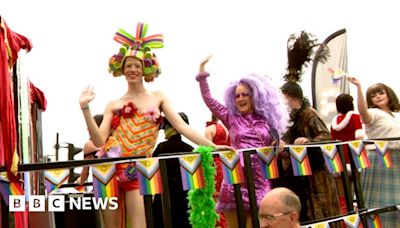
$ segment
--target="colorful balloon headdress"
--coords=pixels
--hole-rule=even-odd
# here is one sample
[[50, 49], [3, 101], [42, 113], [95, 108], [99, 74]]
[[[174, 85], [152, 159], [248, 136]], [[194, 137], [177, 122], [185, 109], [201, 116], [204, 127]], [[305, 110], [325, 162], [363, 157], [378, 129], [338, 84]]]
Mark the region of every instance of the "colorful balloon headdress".
[[160, 34], [153, 35], [146, 37], [148, 25], [144, 23], [138, 23], [136, 31], [136, 38], [122, 29], [119, 29], [114, 36], [114, 40], [123, 45], [120, 48], [118, 53], [112, 56], [109, 61], [109, 71], [113, 76], [117, 77], [122, 75], [123, 67], [124, 62], [127, 57], [134, 57], [142, 61], [143, 67], [143, 72], [146, 82], [150, 82], [161, 73], [160, 67], [155, 55], [152, 51], [153, 48], [163, 48], [163, 36]]

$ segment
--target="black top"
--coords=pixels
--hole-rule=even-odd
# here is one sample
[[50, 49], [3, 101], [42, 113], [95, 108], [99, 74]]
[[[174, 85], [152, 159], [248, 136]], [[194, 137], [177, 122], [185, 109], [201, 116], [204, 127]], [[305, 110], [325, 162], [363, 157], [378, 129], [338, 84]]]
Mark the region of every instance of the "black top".
[[[183, 189], [180, 171], [180, 166], [178, 158], [167, 159], [166, 165], [167, 163], [168, 187], [170, 196], [172, 223], [172, 227], [177, 227], [181, 228], [191, 227], [188, 219], [189, 215], [188, 213], [189, 207], [188, 209], [187, 191], [183, 191]], [[192, 152], [194, 148], [188, 144], [182, 141], [180, 133], [173, 136], [168, 140], [161, 143], [157, 146], [153, 154], [153, 158], [154, 157], [162, 155], [167, 155], [172, 153], [185, 152]], [[164, 227], [163, 220], [162, 212], [161, 195], [157, 194], [154, 198], [153, 208], [154, 212], [154, 223], [155, 227]]]

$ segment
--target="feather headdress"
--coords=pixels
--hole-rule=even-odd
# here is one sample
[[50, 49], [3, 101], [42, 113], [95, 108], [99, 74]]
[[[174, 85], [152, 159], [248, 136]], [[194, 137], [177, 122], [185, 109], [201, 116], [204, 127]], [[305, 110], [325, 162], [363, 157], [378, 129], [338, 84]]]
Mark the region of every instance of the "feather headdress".
[[[285, 74], [283, 78], [286, 82], [281, 88], [282, 92], [291, 96], [303, 99], [303, 91], [298, 83], [303, 79], [301, 77], [305, 69], [312, 60], [314, 53], [314, 48], [323, 45], [318, 43], [316, 37], [308, 32], [302, 31], [298, 37], [294, 34], [291, 34], [288, 39], [287, 46], [288, 63]], [[325, 62], [329, 54], [328, 49], [324, 47], [323, 51], [319, 52], [319, 56], [313, 57], [318, 61]]]
[[[318, 43], [317, 44], [317, 40], [313, 34], [302, 31], [297, 38], [296, 34], [291, 34], [288, 39], [287, 46], [288, 65], [287, 66], [286, 73], [283, 78], [287, 82], [301, 82], [301, 77], [304, 72], [305, 68], [307, 68], [309, 63], [313, 60], [314, 48], [323, 45]], [[325, 62], [329, 54], [328, 48], [324, 48], [322, 52], [320, 52], [318, 57], [316, 57], [317, 61]]]

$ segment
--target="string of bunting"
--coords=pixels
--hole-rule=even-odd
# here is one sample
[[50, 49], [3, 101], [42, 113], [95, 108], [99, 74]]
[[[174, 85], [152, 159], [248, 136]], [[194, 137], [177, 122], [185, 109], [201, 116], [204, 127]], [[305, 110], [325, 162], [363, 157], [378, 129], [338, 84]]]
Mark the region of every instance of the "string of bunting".
[[[367, 227], [370, 228], [379, 228], [383, 227], [381, 223], [381, 220], [379, 214], [374, 214], [373, 212], [384, 209], [388, 208], [389, 207], [385, 207], [381, 208], [378, 208], [370, 209], [353, 214], [349, 215], [345, 215], [335, 218], [324, 221], [311, 224], [309, 224], [301, 226], [301, 228], [328, 228], [331, 226], [328, 224], [335, 222], [342, 222], [347, 226], [345, 227], [354, 228], [360, 228], [364, 227], [361, 221], [361, 216], [365, 216], [366, 217]], [[395, 205], [396, 209], [400, 211], [400, 205]], [[389, 206], [392, 207], [394, 206]]]
[[[142, 159], [135, 156], [131, 156], [129, 157], [104, 158], [89, 160], [75, 160], [63, 161], [38, 163], [20, 164], [18, 166], [18, 172], [44, 171], [53, 169], [76, 168], [74, 167], [90, 166], [96, 164], [102, 164], [109, 163], [118, 164], [138, 161]], [[367, 142], [371, 143], [380, 142], [385, 142], [389, 143], [392, 141], [400, 141], [400, 138], [387, 138], [389, 139], [363, 140], [360, 142]], [[163, 156], [161, 159], [179, 158], [182, 155], [171, 155], [169, 156]], [[2, 181], [2, 176], [6, 171], [5, 166], [0, 166], [0, 179]], [[329, 144], [338, 145], [348, 145], [351, 141], [344, 142], [334, 142]], [[312, 147], [321, 147], [324, 143], [316, 144], [305, 145], [307, 148]], [[256, 150], [260, 148], [248, 148], [237, 151], [248, 152]], [[287, 149], [288, 148], [296, 145], [286, 145]], [[219, 152], [212, 152], [213, 155], [221, 153]], [[265, 148], [273, 148], [271, 146]], [[8, 180], [3, 180], [4, 181], [8, 182]]]
[[[167, 156], [162, 158], [149, 158], [136, 160], [136, 164], [140, 191], [142, 195], [150, 195], [162, 193], [161, 178], [158, 159], [166, 159], [170, 157], [179, 158], [183, 190], [200, 189], [205, 187], [205, 179], [201, 163], [201, 157], [197, 154], [190, 155]], [[299, 176], [312, 175], [311, 168], [307, 152], [307, 147], [314, 146], [318, 146], [322, 151], [327, 168], [332, 173], [343, 171], [343, 166], [336, 145], [345, 143], [349, 146], [353, 158], [357, 168], [369, 168], [370, 164], [366, 150], [362, 141], [354, 141], [315, 145], [299, 146], [288, 146], [294, 175]], [[248, 151], [248, 149], [239, 151], [223, 151], [217, 152], [221, 159], [223, 167], [223, 177], [226, 183], [233, 184], [244, 183], [244, 176], [242, 166], [240, 159], [240, 152]], [[262, 171], [264, 178], [268, 179], [279, 178], [279, 174], [277, 166], [277, 155], [273, 147], [256, 148], [256, 153], [259, 157]], [[381, 165], [385, 167], [391, 167], [390, 151], [387, 148], [387, 142], [378, 140], [375, 144], [377, 148], [377, 155], [381, 156]], [[104, 185], [108, 184], [106, 180], [110, 180], [110, 172], [103, 170], [103, 172], [96, 172], [96, 178], [104, 181], [100, 182]]]
[[[352, 157], [357, 168], [369, 168], [371, 165], [363, 142], [371, 142], [375, 145], [378, 158], [381, 167], [391, 168], [393, 165], [388, 147], [389, 141], [381, 140], [354, 140], [356, 141], [337, 142], [326, 144], [319, 144], [299, 146], [297, 145], [288, 145], [292, 167], [294, 174], [298, 176], [303, 175], [312, 175], [310, 164], [308, 158], [307, 147], [319, 147], [323, 154], [326, 165], [331, 173], [342, 172], [343, 168], [336, 145], [347, 145], [350, 149]], [[129, 159], [138, 167], [131, 171], [137, 173], [141, 195], [162, 193], [161, 178], [158, 159], [163, 159], [178, 158], [180, 162], [182, 182], [185, 190], [204, 188], [204, 175], [201, 164], [201, 160], [197, 153], [190, 155], [179, 155], [165, 156], [161, 158]], [[236, 151], [228, 151], [212, 152], [212, 154], [218, 154], [221, 158], [223, 166], [223, 177], [226, 182], [232, 184], [243, 183], [244, 177], [240, 160], [240, 152], [255, 151], [259, 158], [263, 175], [267, 179], [279, 178], [279, 174], [277, 166], [277, 154], [273, 147], [264, 147], [262, 148], [252, 148]], [[101, 163], [96, 165], [92, 165], [94, 172], [93, 181], [95, 196], [100, 198], [105, 197], [117, 196], [115, 168], [115, 164], [111, 163]], [[45, 183], [48, 195], [68, 180], [69, 169], [54, 169], [45, 171]], [[121, 160], [116, 163], [122, 163]]]

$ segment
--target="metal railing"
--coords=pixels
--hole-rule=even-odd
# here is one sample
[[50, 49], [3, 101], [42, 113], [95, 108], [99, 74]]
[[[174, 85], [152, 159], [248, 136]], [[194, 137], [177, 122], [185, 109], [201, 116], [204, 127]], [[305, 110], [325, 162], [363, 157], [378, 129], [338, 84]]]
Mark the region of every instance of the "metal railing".
[[[17, 167], [20, 172], [42, 171], [52, 169], [69, 168], [106, 163], [117, 163], [134, 162], [144, 158], [133, 157], [107, 158], [88, 160], [81, 160], [53, 162], [26, 164], [22, 164]], [[254, 227], [259, 227], [258, 214], [258, 209], [256, 201], [254, 182], [250, 157], [251, 155], [256, 153], [256, 148], [241, 150], [243, 154], [244, 164], [244, 173], [249, 196], [251, 221]], [[163, 193], [161, 194], [164, 225], [166, 227], [172, 227], [172, 222], [170, 208], [170, 196], [168, 190], [168, 184], [166, 163], [165, 159], [176, 158], [180, 156], [179, 153], [169, 156], [163, 156], [159, 157], [160, 166], [162, 177]], [[356, 197], [356, 201], [359, 209], [357, 212], [361, 217], [368, 214], [378, 214], [388, 212], [398, 209], [394, 206], [388, 206], [380, 208], [371, 209], [365, 208], [364, 201], [359, 178], [354, 178], [353, 184]], [[351, 183], [349, 179], [349, 175], [346, 168], [344, 168], [341, 177], [344, 189], [347, 210], [349, 215], [356, 213], [353, 206], [353, 198], [351, 194]], [[235, 184], [234, 187], [236, 205], [239, 227], [244, 228], [246, 225], [246, 221], [240, 188], [241, 184]], [[152, 207], [152, 195], [145, 195], [144, 199], [147, 227], [151, 228], [154, 227], [154, 221]], [[344, 154], [343, 147], [346, 142], [332, 141], [327, 142], [320, 142], [313, 144], [308, 144], [303, 146], [310, 147], [316, 147], [325, 144], [335, 144], [340, 154], [342, 164], [346, 164]], [[311, 221], [303, 221], [302, 225], [312, 224], [324, 221], [335, 221], [344, 216], [344, 214]], [[374, 140], [393, 141], [398, 141], [400, 138], [385, 138], [381, 139], [364, 140], [363, 144], [371, 144]], [[353, 161], [350, 158], [351, 172], [352, 176], [360, 176]], [[79, 185], [73, 183], [59, 187], [75, 187]], [[0, 172], [5, 172], [6, 170], [4, 166], [0, 166]], [[185, 152], [184, 155], [195, 154]], [[211, 153], [215, 156], [220, 152]], [[90, 186], [90, 183], [85, 184]]]

